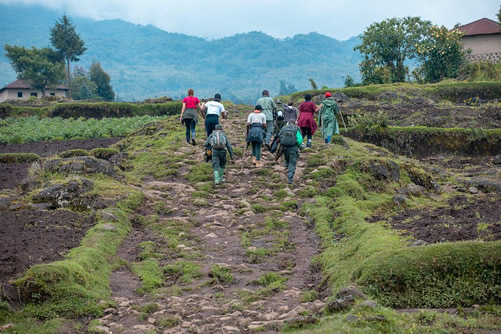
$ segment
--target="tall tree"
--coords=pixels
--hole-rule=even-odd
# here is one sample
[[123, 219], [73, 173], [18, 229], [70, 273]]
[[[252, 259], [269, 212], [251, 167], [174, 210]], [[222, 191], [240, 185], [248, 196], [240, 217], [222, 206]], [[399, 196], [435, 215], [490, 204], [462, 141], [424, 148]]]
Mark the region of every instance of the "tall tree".
[[97, 95], [106, 101], [113, 101], [115, 94], [110, 84], [110, 78], [109, 74], [104, 71], [101, 66], [100, 63], [94, 60], [90, 68], [90, 80], [96, 84], [97, 88]]
[[463, 34], [459, 29], [454, 29], [450, 30], [445, 27], [433, 26], [427, 39], [417, 47], [417, 54], [422, 63], [420, 70], [424, 76], [424, 81], [429, 82], [437, 82], [447, 78], [456, 78], [460, 67], [465, 63], [467, 53], [463, 48], [462, 38]]
[[404, 82], [408, 71], [404, 61], [417, 57], [416, 48], [426, 37], [432, 24], [428, 21], [421, 20], [419, 17], [406, 17], [401, 19], [393, 18], [371, 24], [364, 32], [362, 36], [362, 43], [354, 48], [354, 50], [359, 50], [364, 57], [363, 61], [359, 64], [364, 84], [391, 82]]
[[30, 83], [32, 88], [41, 90], [44, 97], [45, 95], [45, 89], [47, 85], [51, 85], [60, 84], [65, 77], [64, 64], [58, 53], [49, 48], [45, 48], [39, 49], [34, 47], [31, 49], [27, 49], [23, 47], [5, 45], [6, 55], [10, 61], [14, 69], [17, 73], [17, 78]]
[[67, 68], [67, 74], [68, 86], [70, 90], [70, 97], [71, 95], [71, 90], [70, 61], [79, 61], [78, 57], [84, 53], [86, 49], [84, 45], [84, 42], [76, 32], [75, 27], [67, 16], [65, 15], [58, 21], [56, 21], [55, 26], [51, 28], [51, 35], [50, 39], [53, 46], [60, 54], [66, 62]]

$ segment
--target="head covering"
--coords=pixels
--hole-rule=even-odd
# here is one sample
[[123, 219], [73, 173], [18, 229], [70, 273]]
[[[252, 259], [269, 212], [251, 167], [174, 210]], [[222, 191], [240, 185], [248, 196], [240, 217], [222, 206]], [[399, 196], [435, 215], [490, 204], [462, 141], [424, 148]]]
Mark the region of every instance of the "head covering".
[[310, 94], [306, 94], [304, 97], [305, 101], [308, 101], [312, 99], [312, 95]]
[[332, 97], [332, 94], [330, 92], [326, 92], [325, 94], [325, 98]]
[[255, 106], [255, 110], [262, 110], [262, 106], [258, 104], [258, 105]]
[[216, 124], [215, 126], [215, 130], [222, 130], [223, 128], [221, 124]]
[[269, 91], [267, 90], [263, 90], [262, 95], [265, 96], [269, 96]]
[[214, 97], [216, 100], [220, 101], [221, 99], [221, 95], [218, 93], [216, 93]]

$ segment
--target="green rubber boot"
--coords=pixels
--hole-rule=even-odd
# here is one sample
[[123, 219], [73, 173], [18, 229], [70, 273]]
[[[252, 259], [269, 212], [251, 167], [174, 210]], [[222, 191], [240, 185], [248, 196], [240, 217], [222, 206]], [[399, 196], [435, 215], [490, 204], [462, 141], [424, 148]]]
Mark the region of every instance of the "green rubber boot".
[[214, 181], [215, 185], [219, 184], [220, 183], [219, 172], [220, 171], [214, 171]]
[[219, 171], [219, 182], [221, 182], [221, 183], [226, 181], [224, 177], [224, 170], [225, 170], [224, 168], [220, 168]]

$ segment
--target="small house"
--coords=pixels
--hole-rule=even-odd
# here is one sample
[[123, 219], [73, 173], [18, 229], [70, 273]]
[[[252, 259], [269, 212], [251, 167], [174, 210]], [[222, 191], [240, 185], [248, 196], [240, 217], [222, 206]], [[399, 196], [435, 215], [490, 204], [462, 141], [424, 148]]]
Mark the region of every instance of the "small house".
[[[30, 85], [24, 81], [20, 80], [17, 80], [0, 89], [0, 102], [5, 102], [3, 101], [10, 100], [27, 99], [32, 96], [37, 97], [42, 97], [42, 90], [32, 89]], [[55, 86], [47, 86], [45, 90], [46, 96], [54, 96], [67, 97], [69, 89], [63, 85], [59, 85]]]
[[468, 60], [471, 61], [491, 61], [496, 63], [501, 61], [501, 25], [497, 22], [487, 18], [483, 18], [459, 27], [458, 28], [464, 35], [462, 39], [465, 49], [471, 49], [471, 53]]

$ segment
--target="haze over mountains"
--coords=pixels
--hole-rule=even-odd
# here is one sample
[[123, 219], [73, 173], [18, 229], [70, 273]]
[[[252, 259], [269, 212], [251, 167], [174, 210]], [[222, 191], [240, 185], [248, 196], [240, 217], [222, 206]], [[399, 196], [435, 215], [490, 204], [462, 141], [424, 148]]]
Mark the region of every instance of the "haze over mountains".
[[[181, 34], [166, 32], [150, 25], [146, 26], [138, 25], [119, 20], [96, 21], [70, 16], [88, 50], [82, 56], [80, 62], [74, 64], [88, 68], [93, 59], [98, 60], [111, 77], [111, 84], [121, 100], [131, 101], [163, 96], [178, 98], [184, 96], [188, 88], [194, 88], [198, 97], [209, 97], [220, 91], [224, 99], [239, 103], [254, 103], [263, 89], [269, 89], [272, 95], [279, 94], [280, 80], [301, 90], [310, 88], [309, 78], [313, 78], [318, 86], [339, 87], [343, 86], [346, 74], [359, 79], [358, 63], [361, 55], [352, 48], [360, 42], [356, 37], [343, 42], [315, 32], [284, 39], [277, 39], [260, 32], [253, 32], [212, 40]], [[0, 88], [17, 78], [6, 56], [3, 46], [7, 44], [29, 47], [34, 46], [40, 47], [49, 46], [50, 29], [64, 13], [49, 10], [41, 6], [0, 5]], [[288, 22], [277, 14], [277, 24], [300, 24], [295, 22]]]

